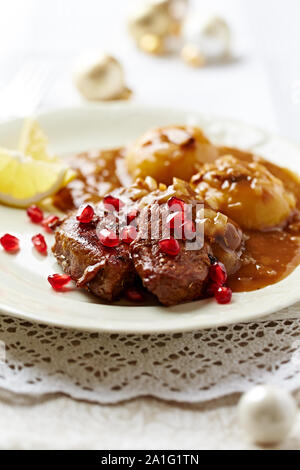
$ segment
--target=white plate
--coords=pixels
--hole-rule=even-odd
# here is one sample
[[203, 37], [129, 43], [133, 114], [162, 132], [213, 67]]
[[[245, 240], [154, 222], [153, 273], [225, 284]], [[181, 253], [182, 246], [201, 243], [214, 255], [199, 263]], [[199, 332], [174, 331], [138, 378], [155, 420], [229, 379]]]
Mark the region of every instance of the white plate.
[[[158, 306], [123, 306], [102, 304], [97, 298], [79, 291], [64, 293], [56, 293], [50, 287], [47, 281], [47, 276], [60, 270], [51, 254], [46, 259], [35, 253], [31, 247], [30, 237], [40, 229], [28, 221], [24, 211], [0, 206], [1, 233], [10, 232], [21, 238], [22, 250], [15, 256], [0, 251], [0, 312], [34, 321], [84, 330], [128, 333], [171, 332], [206, 328], [258, 318], [279, 310], [300, 300], [300, 266], [282, 282], [255, 292], [238, 294], [234, 294], [232, 304], [225, 306], [220, 306], [213, 300], [200, 301], [169, 308]], [[275, 162], [300, 171], [300, 148], [284, 139], [269, 135], [258, 129], [233, 121], [180, 110], [160, 109], [127, 104], [116, 104], [101, 106], [89, 106], [82, 108], [55, 110], [37, 117], [49, 136], [53, 150], [61, 155], [89, 149], [117, 146], [127, 143], [149, 128], [159, 125], [188, 123], [200, 125], [216, 143], [230, 145], [255, 151]], [[0, 145], [14, 148], [16, 144], [21, 125], [21, 120], [15, 120], [0, 125]], [[53, 235], [46, 238], [50, 246], [53, 241]]]

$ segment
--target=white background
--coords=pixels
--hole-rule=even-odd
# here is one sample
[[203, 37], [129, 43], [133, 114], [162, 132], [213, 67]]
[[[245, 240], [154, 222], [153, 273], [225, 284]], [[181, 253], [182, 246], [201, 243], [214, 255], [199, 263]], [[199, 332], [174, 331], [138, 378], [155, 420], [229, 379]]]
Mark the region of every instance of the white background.
[[274, 131], [299, 141], [300, 105], [300, 56], [299, 52], [300, 38], [300, 2], [296, 0], [191, 0], [191, 11], [200, 11], [209, 9], [225, 16], [231, 25], [234, 35], [234, 47], [235, 61], [231, 64], [194, 70], [185, 66], [178, 57], [157, 58], [144, 55], [136, 49], [126, 30], [126, 17], [132, 6], [132, 0], [0, 0], [0, 85], [5, 86], [27, 61], [36, 61], [37, 68], [41, 62], [47, 61], [53, 69], [55, 78], [48, 88], [41, 107], [63, 106], [77, 103], [79, 99], [72, 85], [71, 78], [74, 63], [79, 55], [90, 49], [103, 50], [116, 55], [124, 66], [128, 83], [134, 92], [134, 101], [164, 104], [184, 107], [236, 118]]

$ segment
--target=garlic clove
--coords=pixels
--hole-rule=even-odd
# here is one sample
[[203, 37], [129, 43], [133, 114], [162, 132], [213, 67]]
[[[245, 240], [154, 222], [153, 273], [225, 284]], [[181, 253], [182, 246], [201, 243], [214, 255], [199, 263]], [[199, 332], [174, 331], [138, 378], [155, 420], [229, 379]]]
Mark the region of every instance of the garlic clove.
[[223, 59], [229, 55], [230, 55], [231, 45], [231, 30], [225, 19], [217, 16], [203, 16], [195, 14], [186, 19], [183, 29], [183, 35], [185, 43], [194, 45], [205, 57], [209, 61], [217, 61]]
[[240, 423], [253, 442], [261, 444], [276, 444], [283, 440], [291, 430], [294, 423], [297, 412], [297, 406], [295, 401], [291, 394], [285, 390], [269, 385], [263, 385], [254, 387], [254, 388], [242, 396], [238, 406], [238, 414]]
[[118, 60], [111, 56], [106, 54], [93, 52], [83, 57], [79, 60], [73, 77], [75, 85], [80, 93], [85, 99], [93, 101], [101, 101], [121, 99], [126, 99], [130, 96], [131, 92], [125, 85], [124, 72], [122, 67]]

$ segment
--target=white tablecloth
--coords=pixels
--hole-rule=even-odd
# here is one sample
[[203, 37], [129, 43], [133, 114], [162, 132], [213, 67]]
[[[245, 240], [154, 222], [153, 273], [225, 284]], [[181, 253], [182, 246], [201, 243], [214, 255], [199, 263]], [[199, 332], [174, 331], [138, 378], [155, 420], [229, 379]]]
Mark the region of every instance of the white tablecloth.
[[[84, 402], [78, 402], [66, 397], [51, 396], [35, 400], [27, 397], [14, 397], [10, 394], [0, 393], [0, 449], [99, 449], [103, 450], [124, 449], [238, 449], [256, 449], [241, 429], [237, 421], [236, 408], [238, 395], [197, 405], [168, 403], [150, 398], [139, 399], [111, 406], [101, 406]], [[278, 449], [300, 449], [300, 415], [291, 434], [281, 445], [274, 447]]]
[[[43, 0], [12, 0], [1, 4], [0, 19], [0, 84], [6, 85], [23, 63], [28, 60], [47, 61], [53, 66], [56, 78], [41, 104], [42, 108], [76, 104], [81, 101], [71, 85], [70, 76], [74, 60], [79, 53], [89, 48], [103, 49], [118, 56], [124, 65], [129, 86], [133, 89], [135, 101], [187, 107], [240, 119], [297, 139], [300, 119], [300, 61], [296, 47], [300, 39], [298, 23], [300, 5], [298, 0], [282, 0], [245, 2], [241, 0], [213, 1], [207, 2], [193, 1], [194, 5], [214, 8], [227, 16], [235, 32], [235, 61], [230, 65], [194, 70], [188, 68], [177, 58], [154, 58], [143, 55], [135, 49], [130, 39], [126, 34], [124, 21], [129, 2], [118, 0], [103, 2], [92, 0]], [[14, 395], [3, 391], [0, 395], [0, 448], [91, 448], [95, 449], [140, 448], [190, 449], [197, 448], [253, 448], [238, 426], [236, 416], [236, 396], [199, 405], [180, 405], [147, 398], [111, 406], [101, 406], [56, 396], [36, 399]], [[292, 435], [282, 444], [283, 448], [300, 448], [300, 416]]]

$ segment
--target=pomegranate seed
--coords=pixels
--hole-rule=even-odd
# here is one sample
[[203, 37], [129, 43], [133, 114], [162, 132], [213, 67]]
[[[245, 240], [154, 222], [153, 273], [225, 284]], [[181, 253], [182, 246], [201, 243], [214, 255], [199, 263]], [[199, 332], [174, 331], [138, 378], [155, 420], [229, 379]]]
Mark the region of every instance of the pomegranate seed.
[[48, 276], [48, 281], [52, 287], [53, 289], [58, 290], [62, 289], [64, 287], [71, 281], [71, 277], [69, 275], [63, 274], [54, 274]]
[[220, 286], [224, 285], [227, 279], [227, 274], [225, 266], [222, 263], [218, 262], [210, 266], [209, 273], [210, 279], [214, 282], [219, 286]]
[[42, 221], [42, 225], [45, 230], [50, 233], [53, 232], [54, 228], [55, 228], [55, 224], [59, 221], [59, 217], [55, 215], [50, 215]]
[[207, 286], [206, 291], [207, 296], [212, 297], [216, 294], [215, 293], [220, 286], [216, 285], [218, 284], [212, 283]]
[[102, 245], [103, 245], [106, 247], [112, 248], [117, 246], [120, 244], [120, 240], [115, 232], [111, 230], [107, 229], [102, 229], [99, 233], [99, 239]]
[[182, 226], [182, 225], [184, 222], [184, 213], [182, 212], [173, 212], [173, 213], [168, 215], [166, 221], [168, 226], [172, 229], [178, 229], [178, 227]]
[[134, 209], [128, 213], [127, 216], [127, 222], [128, 226], [139, 214], [139, 211], [136, 209]]
[[105, 208], [109, 211], [115, 211], [113, 210], [119, 211], [124, 205], [124, 204], [120, 199], [116, 198], [111, 195], [109, 195], [104, 198], [104, 204]]
[[137, 231], [136, 227], [132, 226], [126, 226], [128, 227], [124, 227], [121, 233], [121, 238], [124, 243], [129, 244], [133, 242], [136, 239], [137, 235]]
[[192, 221], [186, 221], [183, 225], [183, 234], [184, 238], [189, 240], [193, 239], [195, 235], [196, 229], [195, 223]]
[[27, 209], [27, 214], [29, 218], [30, 218], [32, 222], [38, 224], [42, 222], [44, 218], [44, 215], [42, 210], [38, 207], [34, 205]]
[[6, 234], [0, 238], [0, 242], [5, 251], [10, 252], [15, 252], [19, 250], [20, 246], [20, 242], [18, 238], [14, 236], [9, 234]]
[[42, 234], [38, 234], [32, 237], [32, 242], [37, 251], [42, 254], [47, 254], [47, 244], [43, 235]]
[[184, 201], [176, 197], [171, 197], [168, 201], [167, 203], [169, 207], [171, 210], [180, 211], [184, 211], [185, 204]]
[[135, 288], [128, 288], [125, 293], [125, 295], [128, 300], [132, 302], [142, 302], [144, 299], [144, 297], [141, 291]]
[[166, 239], [159, 241], [159, 245], [160, 251], [166, 254], [174, 257], [178, 255], [180, 251], [180, 247], [179, 243], [176, 239], [172, 238], [168, 239]]
[[219, 288], [214, 291], [214, 295], [216, 300], [219, 304], [229, 304], [232, 298], [232, 290], [228, 287], [217, 287]]
[[92, 206], [91, 205], [87, 205], [82, 211], [81, 214], [76, 217], [79, 222], [85, 224], [87, 224], [91, 222], [94, 216], [94, 210]]

